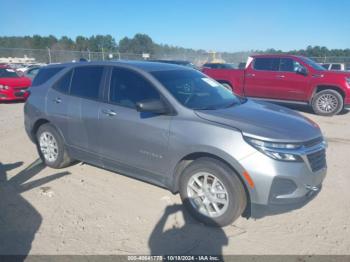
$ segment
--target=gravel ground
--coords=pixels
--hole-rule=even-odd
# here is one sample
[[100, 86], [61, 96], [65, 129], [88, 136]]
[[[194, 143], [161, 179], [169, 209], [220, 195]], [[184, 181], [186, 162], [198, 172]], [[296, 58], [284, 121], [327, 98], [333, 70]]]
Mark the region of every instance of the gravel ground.
[[151, 253], [174, 254], [202, 254], [206, 253], [241, 254], [350, 254], [350, 112], [330, 118], [316, 116], [310, 113], [302, 112], [319, 124], [329, 142], [328, 157], [329, 170], [321, 192], [315, 199], [302, 208], [291, 212], [262, 218], [257, 220], [240, 218], [232, 225], [222, 229], [205, 227], [190, 218], [182, 208], [179, 196], [157, 187], [88, 165], [79, 164], [62, 170], [56, 170], [44, 167], [38, 159], [35, 148], [25, 134], [23, 123], [23, 103], [0, 104], [0, 254], [147, 254]]

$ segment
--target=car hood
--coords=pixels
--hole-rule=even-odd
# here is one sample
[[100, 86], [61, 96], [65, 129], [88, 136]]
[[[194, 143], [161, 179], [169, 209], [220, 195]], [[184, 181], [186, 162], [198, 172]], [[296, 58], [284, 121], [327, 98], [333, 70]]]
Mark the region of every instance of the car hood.
[[336, 76], [343, 77], [341, 76], [346, 77], [350, 77], [350, 72], [348, 71], [331, 71], [325, 70], [327, 71], [317, 71], [317, 74], [323, 76], [321, 75], [328, 77], [338, 77]]
[[265, 102], [255, 101], [248, 99], [245, 103], [228, 108], [216, 110], [196, 110], [195, 113], [201, 118], [213, 122], [229, 126], [240, 130], [243, 134], [265, 140], [278, 142], [304, 142], [322, 136], [321, 131], [316, 123], [296, 112], [284, 107]]
[[20, 77], [16, 78], [0, 78], [0, 84], [5, 85], [12, 87], [27, 87], [31, 86], [31, 80], [29, 78], [25, 77]]

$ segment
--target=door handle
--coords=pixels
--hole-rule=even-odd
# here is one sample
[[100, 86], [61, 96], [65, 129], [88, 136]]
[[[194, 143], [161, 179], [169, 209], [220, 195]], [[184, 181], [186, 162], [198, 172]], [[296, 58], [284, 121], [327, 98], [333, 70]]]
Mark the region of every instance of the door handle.
[[275, 77], [280, 78], [285, 78], [285, 75], [278, 75]]
[[255, 74], [253, 73], [250, 73], [246, 74], [246, 77], [255, 77]]
[[118, 114], [116, 112], [110, 109], [104, 109], [103, 108], [102, 113], [108, 116], [115, 116]]
[[58, 104], [62, 102], [61, 98], [57, 97], [58, 98], [53, 99], [53, 103], [54, 102]]

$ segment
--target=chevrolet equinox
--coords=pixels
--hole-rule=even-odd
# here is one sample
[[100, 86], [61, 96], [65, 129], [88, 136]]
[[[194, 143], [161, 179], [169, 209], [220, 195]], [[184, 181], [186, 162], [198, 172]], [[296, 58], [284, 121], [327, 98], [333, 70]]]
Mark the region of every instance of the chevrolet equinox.
[[63, 168], [79, 160], [166, 188], [175, 193], [179, 193], [184, 204], [192, 215], [202, 222], [212, 225], [223, 226], [230, 224], [240, 216], [254, 216], [254, 212], [262, 207], [286, 206], [304, 203], [319, 191], [326, 172], [326, 145], [319, 127], [316, 123], [289, 109], [275, 105], [239, 97], [208, 76], [191, 68], [165, 63], [120, 61], [116, 62], [86, 62], [51, 65], [41, 69], [33, 82], [25, 108], [25, 129], [30, 138], [36, 145], [41, 158], [50, 168]]

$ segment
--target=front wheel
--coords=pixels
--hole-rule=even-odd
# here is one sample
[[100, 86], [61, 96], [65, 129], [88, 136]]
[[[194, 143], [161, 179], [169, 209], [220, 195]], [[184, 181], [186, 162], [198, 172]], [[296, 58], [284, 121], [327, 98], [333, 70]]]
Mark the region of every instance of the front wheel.
[[193, 217], [208, 225], [215, 226], [225, 226], [230, 224], [238, 218], [243, 212], [247, 203], [246, 193], [240, 180], [234, 172], [225, 164], [215, 159], [207, 158], [200, 158], [192, 163], [185, 169], [180, 182], [180, 195], [183, 202]]
[[318, 93], [315, 94], [314, 98], [312, 100], [312, 107], [315, 113], [319, 115], [327, 116], [331, 116], [339, 113], [343, 108], [343, 98], [337, 91], [329, 89], [318, 92]]

